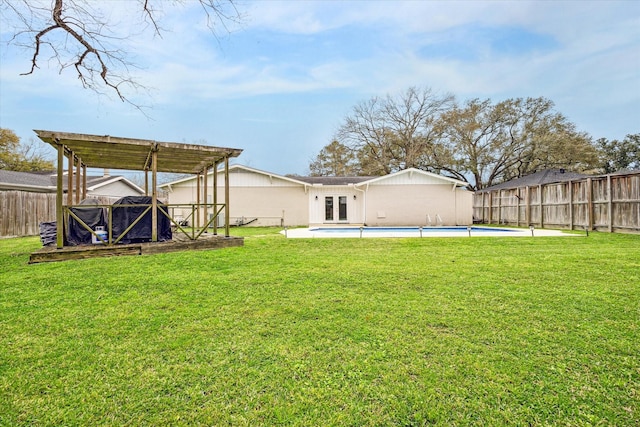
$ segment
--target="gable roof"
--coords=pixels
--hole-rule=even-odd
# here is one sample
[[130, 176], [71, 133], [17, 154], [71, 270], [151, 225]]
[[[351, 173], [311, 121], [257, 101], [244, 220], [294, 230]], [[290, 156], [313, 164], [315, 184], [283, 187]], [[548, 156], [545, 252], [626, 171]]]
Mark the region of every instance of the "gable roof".
[[417, 174], [437, 180], [439, 180], [444, 183], [455, 184], [456, 187], [465, 187], [465, 188], [469, 185], [467, 182], [429, 172], [414, 168], [409, 168], [404, 170], [378, 177], [373, 178], [362, 182], [359, 184], [370, 184], [400, 176], [408, 174], [409, 175]]
[[[275, 178], [280, 179], [291, 182], [301, 185], [308, 185], [308, 183], [303, 181], [297, 176], [293, 177], [285, 176], [261, 170], [238, 164], [234, 164], [229, 166], [229, 173], [243, 171], [264, 175], [270, 178]], [[196, 179], [196, 176], [190, 176], [159, 185], [160, 188], [170, 187], [175, 185], [194, 180]], [[223, 169], [219, 169], [216, 173], [223, 173]], [[214, 171], [209, 171], [210, 176]]]
[[[9, 190], [16, 190], [36, 192], [56, 192], [56, 173], [52, 171], [34, 172], [20, 172], [16, 171], [0, 170], [0, 189]], [[87, 190], [94, 191], [109, 184], [121, 181], [142, 195], [145, 191], [123, 176], [87, 176]], [[63, 191], [67, 190], [68, 179], [63, 179]]]
[[476, 193], [480, 193], [498, 190], [520, 188], [518, 187], [535, 186], [566, 181], [579, 180], [587, 177], [590, 175], [587, 175], [562, 169], [545, 169], [547, 170], [538, 171], [523, 177], [517, 178], [476, 191]]
[[22, 190], [44, 192], [55, 191], [56, 187], [52, 184], [50, 176], [53, 172], [40, 173], [22, 172], [4, 170], [0, 170], [0, 189]]
[[337, 186], [342, 185], [357, 184], [376, 178], [369, 176], [353, 176], [349, 177], [331, 176], [295, 176], [295, 179], [302, 181], [309, 184], [316, 185], [335, 185]]
[[[142, 195], [146, 192], [137, 185], [129, 180], [123, 176], [115, 175], [117, 176], [103, 176], [97, 177], [87, 176], [87, 191], [94, 191], [100, 188], [116, 182], [121, 182], [134, 190]], [[66, 187], [66, 183], [62, 183]]]
[[[286, 176], [280, 175], [238, 164], [229, 166], [229, 172], [238, 171], [242, 170], [267, 176], [271, 178], [276, 178], [302, 185], [343, 186], [352, 185], [360, 185], [371, 184], [405, 174], [417, 174], [441, 181], [444, 183], [454, 184], [458, 187], [467, 187], [468, 183], [463, 181], [420, 170], [415, 168], [411, 168], [382, 176], [297, 176], [299, 175]], [[190, 176], [160, 185], [159, 188], [171, 187], [171, 186], [196, 179], [196, 176]], [[222, 172], [219, 169], [218, 173]]]
[[188, 173], [198, 173], [227, 158], [236, 157], [242, 153], [241, 149], [148, 140], [96, 135], [72, 133], [44, 130], [34, 130], [40, 139], [56, 148], [61, 144], [78, 156], [86, 166], [99, 168], [133, 170], [144, 171], [151, 167], [152, 152], [157, 154], [157, 172]]

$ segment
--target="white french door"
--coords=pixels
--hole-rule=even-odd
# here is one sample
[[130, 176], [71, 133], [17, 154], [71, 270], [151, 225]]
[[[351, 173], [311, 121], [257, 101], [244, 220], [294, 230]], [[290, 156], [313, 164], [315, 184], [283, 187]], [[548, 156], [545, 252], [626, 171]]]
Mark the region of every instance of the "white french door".
[[347, 222], [348, 218], [347, 211], [347, 196], [325, 196], [324, 201], [324, 222], [328, 223]]

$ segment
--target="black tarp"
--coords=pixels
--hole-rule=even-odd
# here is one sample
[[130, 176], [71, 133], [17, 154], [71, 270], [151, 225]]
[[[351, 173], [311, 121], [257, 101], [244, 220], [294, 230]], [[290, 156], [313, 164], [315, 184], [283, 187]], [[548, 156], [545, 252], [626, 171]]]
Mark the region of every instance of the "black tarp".
[[[79, 206], [69, 209], [89, 227], [94, 230], [99, 226], [104, 227], [105, 231], [107, 228], [106, 217], [104, 208], [100, 207], [91, 207], [99, 204], [98, 199], [86, 199], [81, 201]], [[75, 245], [92, 244], [92, 233], [83, 226], [70, 214], [67, 237], [68, 244]]]
[[[127, 196], [120, 199], [113, 204], [112, 225], [112, 231], [113, 239], [117, 240], [131, 224], [133, 224], [152, 203], [152, 198], [148, 196]], [[151, 241], [152, 235], [152, 213], [150, 209], [118, 243], [138, 243]], [[172, 239], [171, 222], [164, 212], [168, 212], [166, 207], [158, 202], [157, 215], [157, 230], [158, 242], [167, 241]]]
[[39, 224], [40, 238], [43, 246], [49, 246], [57, 244], [57, 224], [54, 220], [53, 222], [42, 222]]

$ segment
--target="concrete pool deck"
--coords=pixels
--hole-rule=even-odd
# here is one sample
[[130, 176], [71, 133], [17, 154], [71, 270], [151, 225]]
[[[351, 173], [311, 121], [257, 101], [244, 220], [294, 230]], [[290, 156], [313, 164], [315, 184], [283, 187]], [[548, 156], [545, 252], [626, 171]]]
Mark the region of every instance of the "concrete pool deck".
[[[532, 231], [528, 228], [488, 227], [473, 226], [469, 232], [468, 227], [425, 227], [421, 230], [417, 227], [363, 227], [361, 231], [360, 227], [337, 227], [318, 227], [286, 229], [280, 232], [288, 238], [402, 238], [455, 237], [463, 238], [476, 237], [532, 237]], [[564, 232], [560, 230], [533, 229], [533, 237], [546, 237], [579, 236], [580, 234]]]

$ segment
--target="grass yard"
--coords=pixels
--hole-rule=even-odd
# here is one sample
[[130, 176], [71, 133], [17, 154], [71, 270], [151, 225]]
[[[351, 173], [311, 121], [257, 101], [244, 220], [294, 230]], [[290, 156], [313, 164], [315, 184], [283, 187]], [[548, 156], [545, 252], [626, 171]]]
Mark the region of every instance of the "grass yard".
[[636, 426], [640, 424], [640, 235], [592, 233], [589, 237], [545, 238], [284, 239], [275, 229], [242, 229], [246, 246], [221, 250], [110, 258], [28, 265], [28, 253], [40, 247], [38, 238], [0, 240], [0, 425], [266, 425], [335, 426], [486, 425]]

